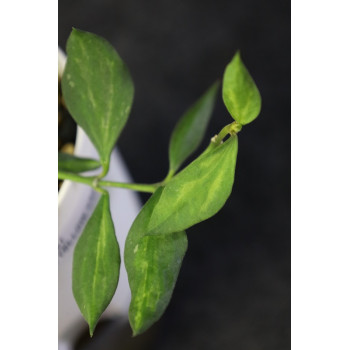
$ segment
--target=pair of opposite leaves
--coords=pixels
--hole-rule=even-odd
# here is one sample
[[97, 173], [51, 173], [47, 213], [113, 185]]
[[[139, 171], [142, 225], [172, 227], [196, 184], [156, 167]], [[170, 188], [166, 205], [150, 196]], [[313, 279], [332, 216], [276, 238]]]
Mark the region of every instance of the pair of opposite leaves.
[[[238, 137], [234, 134], [220, 145], [211, 144], [201, 155], [163, 186], [159, 187], [143, 207], [130, 229], [126, 242], [124, 258], [132, 295], [128, 318], [135, 334], [141, 333], [158, 320], [169, 303], [187, 246], [186, 229], [212, 216], [219, 211], [232, 191], [238, 146]], [[100, 161], [78, 158], [73, 156], [59, 155], [59, 169], [71, 172], [80, 172], [102, 166], [104, 175], [108, 170], [111, 152], [127, 120], [131, 107], [134, 89], [128, 70], [112, 46], [105, 40], [93, 34], [73, 29], [67, 44], [68, 59], [62, 81], [63, 96], [71, 115], [87, 134], [99, 153]], [[119, 280], [120, 255], [110, 211], [108, 193], [104, 191], [75, 248], [73, 267], [73, 293], [79, 307], [90, 328], [92, 334], [99, 318], [113, 297]], [[169, 172], [172, 176], [201, 143], [213, 108], [219, 84], [215, 83], [183, 116], [173, 131], [169, 148]], [[223, 100], [229, 112], [239, 124], [244, 125], [255, 119], [260, 112], [261, 100], [256, 86], [237, 53], [225, 71], [223, 83]]]

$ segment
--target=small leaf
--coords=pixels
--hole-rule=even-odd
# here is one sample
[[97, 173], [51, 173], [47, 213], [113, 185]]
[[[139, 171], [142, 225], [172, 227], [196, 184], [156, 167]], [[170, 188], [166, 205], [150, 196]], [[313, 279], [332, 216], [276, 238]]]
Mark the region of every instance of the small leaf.
[[242, 61], [238, 51], [226, 68], [223, 80], [223, 100], [226, 107], [233, 118], [242, 125], [250, 123], [259, 115], [261, 108], [261, 97], [259, 91], [252, 78]]
[[120, 258], [119, 247], [116, 239], [113, 222], [111, 216], [109, 206], [109, 197], [107, 193], [102, 195], [96, 207], [75, 247], [73, 263], [73, 294], [82, 314], [88, 323], [90, 330], [91, 337], [98, 320], [103, 312], [109, 304], [114, 294], [118, 284], [120, 264]]
[[177, 124], [172, 134], [169, 149], [170, 173], [175, 173], [181, 165], [197, 148], [200, 144], [203, 138], [211, 115], [213, 110], [219, 84], [217, 82], [212, 85], [198, 101], [186, 111]]
[[67, 61], [62, 80], [62, 90], [65, 102], [69, 111], [76, 122], [83, 128], [98, 151], [104, 170], [108, 169], [110, 154], [127, 120], [131, 108], [134, 91], [133, 84], [127, 68], [113, 47], [104, 39], [94, 34], [73, 29], [67, 43]]
[[134, 335], [142, 333], [161, 317], [165, 310], [171, 298], [172, 294], [187, 246], [187, 238], [185, 232], [181, 232], [158, 236], [146, 236], [147, 232], [146, 229], [149, 219], [163, 189], [159, 188], [152, 196], [144, 206], [135, 220], [131, 228], [126, 241], [124, 258], [131, 290], [132, 297], [129, 312], [129, 319]]
[[148, 234], [165, 234], [173, 232], [177, 232], [185, 230], [193, 225], [209, 218], [218, 212], [222, 207], [231, 193], [234, 180], [236, 162], [238, 147], [238, 137], [235, 134], [222, 144], [216, 147], [211, 146], [199, 157], [190, 164], [176, 176], [168, 182], [161, 194], [157, 204], [154, 209], [150, 218], [147, 229]]
[[87, 158], [83, 158], [79, 157], [66, 153], [58, 152], [58, 170], [61, 171], [67, 171], [73, 173], [78, 173], [96, 169], [100, 167], [102, 165], [96, 160]]

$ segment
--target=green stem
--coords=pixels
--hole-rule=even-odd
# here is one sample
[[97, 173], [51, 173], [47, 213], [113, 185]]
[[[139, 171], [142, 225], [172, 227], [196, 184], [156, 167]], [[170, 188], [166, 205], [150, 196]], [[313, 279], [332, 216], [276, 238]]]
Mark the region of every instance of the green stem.
[[72, 173], [68, 172], [58, 171], [58, 179], [63, 180], [69, 180], [80, 183], [86, 184], [92, 187], [93, 187], [93, 184], [95, 177], [86, 177], [82, 176]]
[[226, 135], [231, 134], [229, 135], [236, 134], [242, 129], [242, 125], [234, 121], [234, 122], [225, 126], [219, 133], [219, 134], [214, 137], [213, 142], [216, 146], [220, 145], [220, 144], [225, 137]]
[[99, 186], [110, 187], [116, 187], [121, 188], [134, 190], [139, 192], [154, 193], [155, 191], [158, 187], [157, 185], [149, 184], [143, 184], [125, 183], [106, 181], [100, 181], [98, 182]]
[[170, 169], [166, 177], [162, 182], [162, 184], [166, 184], [167, 183], [171, 180], [175, 173], [175, 171], [171, 169]]
[[102, 173], [97, 176], [99, 178], [97, 179], [101, 179], [104, 178], [107, 174], [109, 170], [109, 162], [107, 161], [108, 162], [101, 161], [102, 169]]
[[92, 187], [97, 190], [101, 190], [101, 186], [108, 187], [115, 187], [134, 190], [139, 192], [143, 192], [152, 193], [158, 188], [158, 184], [151, 185], [153, 184], [140, 184], [126, 183], [107, 181], [99, 181], [98, 177], [86, 177], [72, 173], [60, 171], [58, 171], [58, 178], [62, 180], [69, 180], [80, 183], [88, 185]]

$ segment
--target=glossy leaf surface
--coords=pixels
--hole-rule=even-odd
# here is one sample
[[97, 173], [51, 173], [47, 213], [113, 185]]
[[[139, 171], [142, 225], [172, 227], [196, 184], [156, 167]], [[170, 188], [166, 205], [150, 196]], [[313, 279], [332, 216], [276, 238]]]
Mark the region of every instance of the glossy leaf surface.
[[100, 163], [96, 160], [87, 158], [83, 158], [72, 155], [67, 153], [59, 152], [58, 153], [58, 170], [61, 171], [66, 171], [74, 173], [78, 173], [96, 169], [100, 167]]
[[152, 196], [145, 205], [135, 220], [131, 228], [126, 241], [124, 258], [131, 290], [132, 296], [129, 312], [129, 319], [134, 335], [142, 333], [161, 317], [165, 310], [170, 300], [187, 246], [187, 238], [185, 232], [171, 233], [166, 235], [152, 236], [147, 236], [147, 230], [148, 222], [164, 188], [159, 188]]
[[134, 91], [132, 80], [126, 66], [112, 46], [104, 39], [94, 34], [73, 29], [67, 43], [67, 61], [62, 80], [62, 88], [64, 99], [69, 111], [79, 126], [81, 126], [97, 149], [104, 168], [108, 167], [111, 152], [126, 122], [131, 109]]
[[261, 97], [258, 89], [250, 74], [241, 60], [240, 54], [238, 51], [226, 68], [223, 80], [223, 90], [222, 92], [224, 104], [234, 120], [243, 125], [250, 123], [257, 117], [261, 109]]
[[203, 138], [211, 115], [213, 110], [219, 84], [216, 82], [211, 86], [197, 102], [186, 111], [177, 124], [172, 134], [169, 147], [170, 172], [175, 173], [181, 165], [197, 148], [200, 144]]
[[238, 139], [235, 134], [221, 145], [206, 151], [171, 180], [167, 184], [161, 194], [157, 204], [154, 209], [148, 224], [147, 230], [149, 234], [163, 234], [182, 231], [197, 223], [209, 218], [218, 212], [222, 207], [231, 193], [234, 180], [236, 161], [238, 149]]
[[108, 194], [103, 194], [100, 199], [96, 207], [75, 247], [73, 263], [73, 294], [81, 312], [89, 325], [91, 337], [99, 318], [110, 302], [114, 294], [118, 284], [120, 264], [120, 256], [119, 247], [116, 239], [113, 222], [111, 217], [109, 205], [109, 198]]

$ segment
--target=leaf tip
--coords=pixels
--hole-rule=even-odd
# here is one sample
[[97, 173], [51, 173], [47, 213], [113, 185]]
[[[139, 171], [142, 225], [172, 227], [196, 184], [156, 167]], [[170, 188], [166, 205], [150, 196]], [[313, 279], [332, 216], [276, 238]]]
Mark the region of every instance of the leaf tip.
[[95, 324], [89, 323], [89, 330], [90, 338], [94, 337], [93, 336], [96, 325], [96, 322]]
[[139, 332], [133, 329], [132, 330], [132, 337], [137, 337], [135, 336], [139, 335]]
[[221, 83], [221, 79], [217, 78], [219, 79], [216, 79], [209, 89], [212, 90], [213, 94], [216, 96], [217, 93], [220, 85]]
[[132, 332], [132, 337], [135, 337], [145, 332], [146, 331], [147, 331], [150, 326], [151, 325], [145, 326], [147, 325], [142, 325], [139, 327], [133, 327], [135, 326], [131, 324]]
[[132, 337], [136, 337], [137, 336], [141, 333], [142, 333], [142, 332], [139, 327], [136, 327], [136, 326], [130, 317], [130, 314], [129, 316], [129, 322], [132, 332]]
[[214, 82], [212, 86], [214, 86], [212, 87], [217, 89], [215, 90], [218, 90], [220, 85], [222, 81], [222, 80], [221, 78], [217, 78]]
[[72, 27], [71, 34], [72, 35], [74, 36], [82, 32], [82, 31], [75, 27]]
[[145, 317], [141, 315], [137, 316], [134, 309], [132, 305], [132, 300], [131, 303], [129, 310], [129, 322], [132, 332], [132, 337], [135, 337], [145, 332], [146, 331], [152, 326], [155, 321], [151, 315], [149, 318], [145, 318]]

